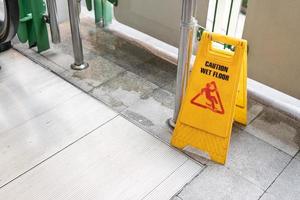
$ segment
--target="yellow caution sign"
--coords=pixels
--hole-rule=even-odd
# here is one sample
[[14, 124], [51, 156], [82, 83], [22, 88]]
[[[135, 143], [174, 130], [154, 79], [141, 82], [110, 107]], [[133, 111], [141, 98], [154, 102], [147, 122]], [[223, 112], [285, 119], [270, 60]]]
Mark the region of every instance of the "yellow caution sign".
[[[182, 149], [189, 146], [199, 149], [208, 154], [212, 160], [224, 164], [226, 159], [231, 133], [232, 125], [234, 118], [237, 98], [237, 94], [243, 62], [247, 46], [246, 40], [240, 40], [218, 34], [204, 32], [202, 36], [194, 67], [191, 74], [183, 102], [172, 138], [171, 144], [176, 147]], [[224, 50], [219, 50], [213, 47], [213, 41], [234, 46], [234, 53], [229, 53]]]

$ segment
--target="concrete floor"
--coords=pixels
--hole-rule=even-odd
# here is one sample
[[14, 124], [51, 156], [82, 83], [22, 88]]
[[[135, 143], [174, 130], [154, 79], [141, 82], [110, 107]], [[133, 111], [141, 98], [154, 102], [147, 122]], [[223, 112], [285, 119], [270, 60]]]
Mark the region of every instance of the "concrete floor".
[[[95, 27], [91, 18], [81, 18], [81, 24], [82, 36], [86, 61], [90, 63], [90, 68], [80, 72], [71, 70], [69, 65], [73, 62], [69, 27], [68, 22], [61, 25], [63, 42], [58, 45], [53, 45], [52, 49], [37, 55], [34, 49], [30, 50], [24, 44], [15, 44], [15, 48], [36, 62], [41, 64], [55, 73], [105, 104], [116, 112], [147, 132], [169, 145], [171, 135], [165, 121], [173, 114], [176, 70], [175, 66], [124, 40]], [[190, 155], [203, 164], [204, 170], [172, 198], [185, 200], [214, 199], [247, 199], [251, 200], [260, 199], [300, 199], [300, 157], [299, 153], [300, 139], [300, 123], [270, 107], [261, 104], [250, 97], [248, 110], [249, 124], [246, 128], [235, 123], [232, 135], [230, 151], [226, 165], [221, 166], [193, 155]]]

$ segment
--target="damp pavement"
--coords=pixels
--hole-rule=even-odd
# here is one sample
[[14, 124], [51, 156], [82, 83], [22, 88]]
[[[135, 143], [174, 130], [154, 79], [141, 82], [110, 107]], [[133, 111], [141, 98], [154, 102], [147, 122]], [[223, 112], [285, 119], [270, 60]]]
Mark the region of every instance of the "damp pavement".
[[[90, 64], [89, 68], [83, 71], [75, 71], [69, 68], [73, 60], [69, 26], [68, 22], [61, 24], [62, 43], [58, 45], [52, 45], [51, 49], [38, 55], [34, 49], [28, 49], [26, 45], [15, 42], [14, 48], [25, 55], [105, 104], [118, 113], [148, 133], [156, 137], [168, 145], [172, 136], [166, 121], [173, 115], [176, 71], [176, 66], [155, 56], [146, 50], [95, 26], [91, 18], [83, 17], [81, 21], [81, 30], [85, 59]], [[249, 123], [247, 127], [234, 123], [230, 149], [226, 165], [222, 166], [206, 160], [191, 152], [185, 152], [203, 165], [204, 169], [173, 198], [173, 200], [192, 200], [209, 199], [216, 200], [220, 199], [237, 200], [243, 199], [248, 200], [280, 200], [284, 199], [295, 200], [300, 199], [300, 122], [268, 106], [264, 105], [249, 97], [248, 113]]]

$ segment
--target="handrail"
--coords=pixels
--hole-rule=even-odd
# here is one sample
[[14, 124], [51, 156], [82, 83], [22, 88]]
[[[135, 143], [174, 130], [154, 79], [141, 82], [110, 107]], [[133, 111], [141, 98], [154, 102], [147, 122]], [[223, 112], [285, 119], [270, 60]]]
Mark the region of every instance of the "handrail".
[[14, 37], [16, 33], [18, 28], [19, 18], [19, 11], [18, 0], [4, 0], [4, 21], [0, 21], [0, 44], [3, 43], [5, 43], [9, 41]]

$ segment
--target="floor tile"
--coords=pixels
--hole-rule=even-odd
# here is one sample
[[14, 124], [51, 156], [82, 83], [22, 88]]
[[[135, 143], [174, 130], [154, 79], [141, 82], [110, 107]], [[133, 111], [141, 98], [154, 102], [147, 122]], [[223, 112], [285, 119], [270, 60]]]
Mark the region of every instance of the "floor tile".
[[89, 66], [87, 69], [79, 71], [70, 69], [64, 72], [62, 75], [65, 79], [77, 86], [85, 91], [90, 91], [90, 90], [115, 77], [126, 70], [109, 61], [99, 56], [99, 57], [96, 58], [88, 62]]
[[257, 200], [263, 192], [262, 190], [242, 177], [236, 174], [230, 170], [223, 166], [217, 165], [213, 165], [207, 167], [207, 168], [189, 184], [188, 184], [178, 196], [184, 200], [238, 200], [242, 199], [245, 200]]
[[236, 128], [234, 128], [231, 140], [230, 149], [226, 163], [226, 167], [232, 170], [236, 173], [242, 176], [262, 189], [266, 190], [287, 165], [292, 158], [292, 157], [259, 139], [255, 137]]
[[[80, 91], [56, 77], [51, 79], [44, 79], [44, 82], [39, 82], [32, 87], [22, 85], [14, 83], [18, 85], [8, 86], [1, 86], [0, 97], [2, 99], [0, 107], [0, 120], [1, 124], [0, 129], [0, 134], [17, 126], [25, 122], [34, 117], [39, 115], [52, 109], [58, 105], [78, 94], [82, 92]], [[37, 82], [32, 81], [32, 85]], [[37, 77], [35, 80], [39, 80]]]
[[1, 134], [0, 141], [0, 187], [41, 162], [59, 151], [78, 139], [101, 125], [116, 116], [116, 113], [94, 99], [87, 95], [82, 93], [49, 111], [15, 128]]
[[[43, 71], [44, 69], [36, 65], [32, 65], [28, 64], [33, 62], [26, 58], [21, 54], [14, 50], [9, 50], [0, 54], [0, 62], [1, 70], [0, 77], [0, 81], [4, 80], [5, 78], [13, 75], [18, 77], [14, 77], [12, 78], [22, 77], [22, 79], [26, 79], [27, 76], [30, 75], [32, 76], [35, 72], [39, 71]], [[24, 68], [25, 70], [26, 68], [25, 73], [24, 72]]]
[[[268, 190], [267, 192], [271, 194], [275, 197], [275, 199], [281, 200], [282, 199], [295, 200], [299, 200], [300, 198], [300, 161], [296, 159], [294, 159], [289, 165], [276, 180]], [[267, 199], [269, 198], [264, 198]]]
[[269, 143], [287, 153], [293, 156], [298, 152], [300, 144], [300, 130], [299, 123], [291, 119], [275, 110], [270, 108], [266, 108], [264, 112], [249, 125], [247, 127], [245, 130], [249, 133]]
[[[177, 151], [162, 143], [121, 117], [118, 117], [101, 127], [27, 173], [6, 186], [0, 189], [0, 198], [8, 200], [17, 199], [28, 199], [32, 200], [39, 199], [57, 200], [72, 199], [121, 199], [147, 199], [148, 194], [155, 197], [163, 191], [171, 187], [178, 188], [186, 183], [187, 180], [191, 178], [192, 174], [196, 175], [200, 171], [202, 167], [192, 162], [185, 156]], [[170, 199], [178, 191], [172, 191], [172, 194], [165, 195], [166, 199]]]
[[[75, 88], [52, 73], [39, 66], [23, 56], [17, 58], [21, 63], [11, 60], [2, 59], [3, 66], [3, 70], [8, 73], [13, 72], [12, 75], [8, 76], [0, 81], [0, 97], [1, 101], [0, 108], [0, 135], [6, 131], [18, 126], [34, 117], [52, 109], [59, 104], [69, 99], [77, 94], [81, 93], [81, 91]], [[19, 69], [20, 64], [23, 69]]]
[[162, 140], [168, 143], [170, 142], [171, 133], [168, 125], [167, 120], [173, 116], [174, 102], [174, 95], [164, 90], [160, 89], [157, 89], [152, 93], [146, 96], [148, 97], [140, 100], [121, 113], [126, 116], [129, 120], [158, 137]]
[[139, 100], [144, 98], [154, 90], [159, 87], [130, 72], [125, 72], [105, 83], [94, 89], [91, 93], [94, 96], [98, 99], [102, 101], [117, 111], [121, 111], [130, 106], [134, 104]]

